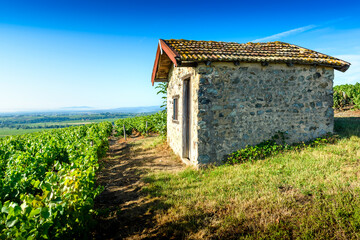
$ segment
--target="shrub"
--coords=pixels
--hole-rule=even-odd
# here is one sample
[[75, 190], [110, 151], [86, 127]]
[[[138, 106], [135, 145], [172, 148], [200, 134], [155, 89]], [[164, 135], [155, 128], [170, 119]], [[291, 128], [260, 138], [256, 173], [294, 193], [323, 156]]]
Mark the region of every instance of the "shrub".
[[360, 83], [356, 83], [355, 85], [348, 84], [335, 86], [334, 89], [334, 96], [333, 94], [334, 102], [334, 108], [339, 109], [341, 109], [345, 107], [352, 106], [356, 109], [360, 109]]
[[255, 160], [262, 159], [269, 156], [278, 154], [284, 151], [291, 150], [299, 150], [308, 147], [313, 147], [321, 145], [327, 143], [334, 143], [338, 138], [338, 136], [329, 134], [306, 143], [303, 142], [290, 145], [286, 144], [285, 141], [286, 137], [286, 133], [282, 132], [278, 132], [269, 140], [264, 141], [254, 146], [247, 146], [244, 148], [236, 151], [230, 154], [226, 160], [226, 163], [231, 164], [243, 163], [243, 162]]

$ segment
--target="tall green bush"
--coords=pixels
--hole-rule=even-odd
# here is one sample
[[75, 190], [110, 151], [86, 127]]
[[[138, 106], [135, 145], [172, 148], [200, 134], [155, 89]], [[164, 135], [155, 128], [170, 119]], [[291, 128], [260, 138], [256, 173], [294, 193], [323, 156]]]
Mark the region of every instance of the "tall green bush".
[[353, 84], [355, 85], [349, 84], [339, 85], [334, 87], [334, 96], [333, 94], [334, 100], [334, 108], [339, 109], [341, 109], [345, 107], [353, 107], [356, 109], [360, 109], [360, 83]]

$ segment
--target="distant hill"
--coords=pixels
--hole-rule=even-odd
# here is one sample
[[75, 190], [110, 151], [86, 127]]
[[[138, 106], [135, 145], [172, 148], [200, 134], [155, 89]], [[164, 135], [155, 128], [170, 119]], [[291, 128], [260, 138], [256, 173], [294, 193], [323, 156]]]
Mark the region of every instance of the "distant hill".
[[[67, 111], [72, 112], [81, 112], [98, 113], [102, 113], [106, 112], [113, 113], [143, 113], [156, 112], [161, 110], [159, 106], [149, 106], [131, 107], [127, 107], [108, 109], [97, 109], [87, 106], [77, 106], [75, 107], [65, 107], [59, 110], [61, 112]], [[57, 112], [57, 110], [54, 110], [50, 112]]]
[[146, 107], [128, 107], [118, 108], [106, 110], [104, 111], [109, 112], [113, 112], [130, 113], [143, 113], [152, 112], [156, 112], [161, 110], [160, 106], [148, 106]]
[[131, 114], [146, 113], [157, 112], [161, 110], [160, 106], [151, 106], [131, 107], [127, 107], [108, 109], [96, 109], [92, 107], [86, 106], [72, 106], [70, 107], [65, 107], [57, 109], [45, 110], [36, 110], [9, 112], [0, 112], [0, 115], [16, 115], [23, 114], [27, 115], [38, 114], [83, 114], [108, 113], [133, 113]]
[[88, 109], [93, 109], [93, 107], [85, 106], [73, 106], [69, 107], [64, 107], [60, 109], [67, 110], [77, 110], [81, 109], [79, 110]]

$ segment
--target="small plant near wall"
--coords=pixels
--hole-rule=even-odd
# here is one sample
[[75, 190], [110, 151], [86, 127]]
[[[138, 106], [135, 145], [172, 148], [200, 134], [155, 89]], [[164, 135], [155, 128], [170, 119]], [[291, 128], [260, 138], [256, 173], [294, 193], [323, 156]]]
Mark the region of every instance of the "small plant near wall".
[[244, 148], [231, 153], [225, 161], [228, 164], [237, 164], [255, 160], [263, 159], [269, 156], [276, 155], [285, 151], [296, 150], [300, 150], [309, 147], [314, 147], [329, 143], [334, 143], [340, 138], [336, 135], [333, 135], [329, 133], [321, 138], [317, 138], [314, 140], [308, 142], [304, 142], [290, 145], [285, 142], [287, 136], [285, 132], [278, 132], [269, 140], [264, 141], [254, 146], [247, 146]]
[[154, 88], [158, 89], [157, 95], [162, 95], [163, 102], [161, 106], [160, 107], [164, 110], [162, 111], [166, 111], [167, 109], [167, 91], [168, 83], [166, 82], [162, 82], [164, 83], [160, 83]]

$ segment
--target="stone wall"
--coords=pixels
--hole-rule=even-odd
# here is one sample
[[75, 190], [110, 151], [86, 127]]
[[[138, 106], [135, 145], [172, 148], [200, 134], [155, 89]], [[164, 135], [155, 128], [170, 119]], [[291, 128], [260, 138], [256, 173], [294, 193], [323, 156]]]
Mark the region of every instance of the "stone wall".
[[[172, 67], [169, 74], [169, 80], [167, 94], [167, 107], [168, 111], [167, 118], [167, 140], [169, 145], [178, 156], [183, 157], [183, 100], [184, 86], [183, 77], [190, 74], [190, 89], [191, 93], [190, 112], [191, 112], [190, 119], [191, 122], [190, 127], [190, 164], [197, 165], [197, 160], [198, 156], [197, 149], [198, 137], [197, 133], [198, 127], [197, 121], [198, 113], [198, 98], [197, 96], [199, 84], [199, 75], [196, 74], [195, 68], [189, 67]], [[173, 98], [178, 95], [178, 121], [176, 122], [173, 121]], [[183, 159], [185, 162], [187, 161]]]
[[[287, 132], [288, 143], [306, 141], [333, 131], [333, 104], [332, 91], [334, 74], [332, 68], [310, 66], [306, 65], [295, 65], [290, 67], [285, 64], [271, 64], [262, 67], [260, 63], [241, 63], [238, 67], [231, 63], [212, 63], [211, 66], [200, 65], [195, 69], [199, 79], [198, 102], [198, 164], [221, 163], [226, 155], [248, 145], [254, 145], [270, 138], [278, 131]], [[171, 96], [173, 86], [170, 82], [168, 97]], [[169, 139], [174, 135], [168, 135]]]

